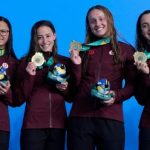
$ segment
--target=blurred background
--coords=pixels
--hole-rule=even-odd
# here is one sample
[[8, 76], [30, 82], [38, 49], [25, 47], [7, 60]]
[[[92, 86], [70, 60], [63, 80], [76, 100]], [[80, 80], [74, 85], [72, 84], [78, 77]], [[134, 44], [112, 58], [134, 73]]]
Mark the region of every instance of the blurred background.
[[[149, 0], [142, 1], [144, 0], [122, 0], [118, 1], [110, 0], [57, 0], [27, 0], [23, 1], [17, 0], [1, 0], [0, 15], [5, 17], [9, 19], [12, 25], [13, 31], [14, 43], [14, 47], [17, 57], [19, 58], [25, 55], [28, 50], [30, 37], [30, 33], [32, 25], [37, 21], [43, 19], [47, 19], [52, 21], [56, 29], [57, 38], [58, 46], [58, 53], [63, 54], [61, 55], [69, 56], [68, 52], [70, 43], [73, 40], [84, 42], [85, 32], [85, 17], [88, 10], [91, 6], [99, 4], [106, 6], [112, 13], [114, 17], [116, 27], [119, 34], [124, 39], [129, 43], [135, 46], [135, 34], [136, 22], [138, 17], [140, 13], [149, 8], [150, 4]], [[126, 140], [125, 150], [138, 150], [138, 126], [142, 108], [141, 106], [136, 103], [134, 96], [129, 100], [124, 102], [124, 116], [125, 120]], [[25, 104], [21, 106], [16, 108], [9, 108], [10, 117], [11, 123], [11, 129], [10, 146], [9, 150], [20, 150], [20, 133], [24, 111]], [[71, 107], [71, 104], [66, 103], [68, 115]]]

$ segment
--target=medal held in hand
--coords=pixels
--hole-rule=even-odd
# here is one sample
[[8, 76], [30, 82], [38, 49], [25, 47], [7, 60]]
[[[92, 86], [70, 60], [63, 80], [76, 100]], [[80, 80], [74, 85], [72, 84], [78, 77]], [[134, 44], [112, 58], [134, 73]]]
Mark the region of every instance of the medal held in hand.
[[56, 83], [54, 84], [58, 83], [62, 83], [66, 81], [67, 81], [68, 77], [66, 71], [66, 66], [63, 64], [59, 63], [55, 65], [52, 70], [48, 72], [48, 74], [47, 79], [49, 83]]
[[108, 80], [106, 79], [100, 79], [98, 83], [93, 87], [91, 91], [91, 95], [98, 98], [103, 101], [111, 99], [114, 95], [109, 93], [110, 89], [110, 84]]
[[8, 77], [6, 71], [8, 68], [8, 64], [7, 63], [3, 63], [1, 67], [0, 65], [0, 82], [7, 83], [8, 79]]
[[31, 61], [38, 67], [42, 66], [45, 62], [45, 59], [42, 53], [38, 52], [36, 52], [35, 55], [32, 56]]
[[146, 63], [147, 59], [147, 57], [145, 53], [144, 52], [140, 52], [139, 51], [135, 52], [133, 56], [134, 56], [134, 60], [135, 62], [140, 61], [143, 63]]
[[100, 40], [92, 42], [93, 43], [83, 44], [82, 44], [76, 41], [72, 41], [70, 45], [70, 49], [73, 49], [79, 51], [86, 51], [90, 50], [91, 47], [95, 47], [104, 45], [110, 43], [111, 39], [108, 37], [109, 38], [104, 38]]
[[70, 45], [70, 49], [74, 49], [78, 51], [79, 51], [83, 48], [82, 47], [81, 43], [74, 41], [72, 41]]

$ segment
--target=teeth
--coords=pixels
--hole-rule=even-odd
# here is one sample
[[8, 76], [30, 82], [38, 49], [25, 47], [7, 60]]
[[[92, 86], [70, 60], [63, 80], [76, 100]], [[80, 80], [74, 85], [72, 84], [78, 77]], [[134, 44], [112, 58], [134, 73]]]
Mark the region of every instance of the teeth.
[[100, 31], [104, 28], [98, 28], [97, 31]]

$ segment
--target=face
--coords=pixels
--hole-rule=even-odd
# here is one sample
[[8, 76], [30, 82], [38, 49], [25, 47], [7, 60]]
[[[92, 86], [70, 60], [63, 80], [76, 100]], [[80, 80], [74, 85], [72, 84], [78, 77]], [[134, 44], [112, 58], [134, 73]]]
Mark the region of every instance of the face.
[[1, 49], [5, 48], [5, 46], [8, 40], [9, 34], [9, 28], [5, 22], [4, 21], [0, 21], [0, 48], [3, 48]]
[[54, 34], [50, 27], [44, 26], [42, 26], [38, 28], [37, 31], [37, 35], [38, 43], [43, 52], [52, 52], [52, 49], [54, 45], [54, 42], [56, 38], [56, 34]]
[[142, 16], [141, 21], [141, 29], [142, 33], [146, 40], [150, 43], [150, 14], [146, 14]]
[[90, 28], [93, 34], [98, 37], [107, 37], [108, 35], [108, 26], [107, 19], [104, 13], [103, 12], [103, 11], [96, 9], [95, 9], [90, 12], [88, 17]]

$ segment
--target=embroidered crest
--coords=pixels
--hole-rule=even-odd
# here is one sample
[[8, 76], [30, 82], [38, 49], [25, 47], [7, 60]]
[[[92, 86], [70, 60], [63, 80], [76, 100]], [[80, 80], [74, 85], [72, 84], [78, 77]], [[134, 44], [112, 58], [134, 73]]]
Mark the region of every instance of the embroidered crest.
[[109, 52], [109, 55], [114, 55], [113, 51], [111, 49]]

